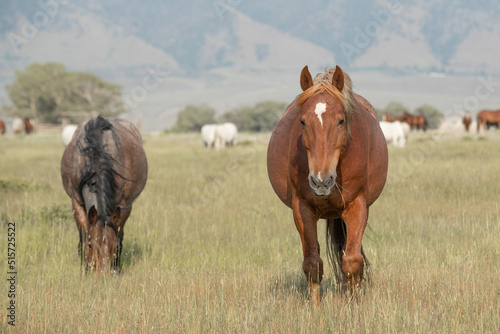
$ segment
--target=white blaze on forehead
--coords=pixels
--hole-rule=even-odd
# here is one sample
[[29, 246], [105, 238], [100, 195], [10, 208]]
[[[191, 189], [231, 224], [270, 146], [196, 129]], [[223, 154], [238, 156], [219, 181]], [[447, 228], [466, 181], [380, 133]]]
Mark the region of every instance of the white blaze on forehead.
[[316, 104], [315, 112], [319, 119], [321, 126], [323, 125], [322, 116], [323, 113], [326, 112], [326, 103], [320, 102]]

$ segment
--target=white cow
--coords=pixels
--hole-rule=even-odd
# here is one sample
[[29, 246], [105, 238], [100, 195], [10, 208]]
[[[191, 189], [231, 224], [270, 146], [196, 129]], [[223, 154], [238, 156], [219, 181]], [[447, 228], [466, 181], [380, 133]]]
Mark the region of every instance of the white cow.
[[65, 147], [70, 143], [77, 128], [77, 125], [70, 125], [72, 124], [65, 126], [62, 131], [61, 138], [62, 136], [62, 143], [63, 143]]
[[387, 143], [392, 143], [399, 147], [404, 147], [406, 143], [405, 132], [402, 123], [398, 121], [393, 122], [389, 122], [381, 121], [380, 126], [384, 135], [386, 139]]

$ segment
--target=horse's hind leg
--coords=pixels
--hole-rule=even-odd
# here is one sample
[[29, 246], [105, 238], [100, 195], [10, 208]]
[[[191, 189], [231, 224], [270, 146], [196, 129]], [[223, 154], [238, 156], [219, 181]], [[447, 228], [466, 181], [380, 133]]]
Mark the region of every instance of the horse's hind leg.
[[292, 204], [294, 221], [301, 238], [304, 259], [302, 264], [303, 270], [309, 284], [310, 294], [311, 301], [313, 305], [319, 305], [320, 297], [320, 286], [323, 275], [323, 263], [320, 257], [319, 248], [319, 244], [317, 238], [317, 223], [318, 219], [307, 205], [300, 203], [299, 198], [294, 198]]
[[362, 238], [367, 223], [368, 213], [368, 209], [366, 205], [366, 201], [362, 198], [359, 198], [348, 204], [344, 210], [342, 217], [346, 223], [347, 231], [347, 236], [345, 248], [342, 260], [341, 268], [344, 276], [344, 278], [352, 293], [361, 280], [363, 275], [364, 259], [362, 251]]

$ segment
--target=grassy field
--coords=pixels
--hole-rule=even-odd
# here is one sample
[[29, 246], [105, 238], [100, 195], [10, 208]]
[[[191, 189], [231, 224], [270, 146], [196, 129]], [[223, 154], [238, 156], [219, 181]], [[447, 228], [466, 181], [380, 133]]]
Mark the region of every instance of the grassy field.
[[[500, 333], [500, 134], [490, 133], [482, 136], [416, 134], [404, 149], [390, 148], [389, 178], [381, 197], [370, 210], [369, 229], [365, 234], [364, 247], [371, 262], [371, 282], [357, 300], [351, 300], [337, 291], [331, 270], [324, 255], [325, 267], [321, 306], [316, 310], [310, 307], [306, 281], [301, 268], [302, 258], [300, 240], [292, 219], [292, 213], [276, 197], [268, 181], [265, 161], [268, 135], [245, 135], [239, 147], [219, 152], [205, 152], [197, 135], [143, 136], [149, 163], [148, 185], [135, 204], [125, 229], [122, 275], [82, 275], [77, 250], [78, 233], [72, 214], [70, 202], [62, 187], [59, 166], [63, 148], [58, 135], [0, 136], [0, 268], [7, 277], [7, 235], [9, 222], [16, 222], [16, 327], [7, 324], [9, 281], [2, 279], [0, 285], [0, 332], [39, 333], [228, 333], [252, 332], [301, 333]], [[320, 223], [320, 245], [325, 249], [324, 223]]]

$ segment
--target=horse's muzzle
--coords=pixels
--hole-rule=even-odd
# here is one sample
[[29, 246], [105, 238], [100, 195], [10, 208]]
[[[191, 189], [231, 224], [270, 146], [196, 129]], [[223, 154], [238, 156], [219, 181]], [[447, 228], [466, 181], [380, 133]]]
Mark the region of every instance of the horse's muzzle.
[[326, 196], [330, 194], [334, 185], [335, 185], [335, 180], [336, 176], [331, 173], [327, 173], [323, 178], [320, 173], [315, 174], [309, 174], [309, 182], [310, 186], [314, 192], [318, 196]]

